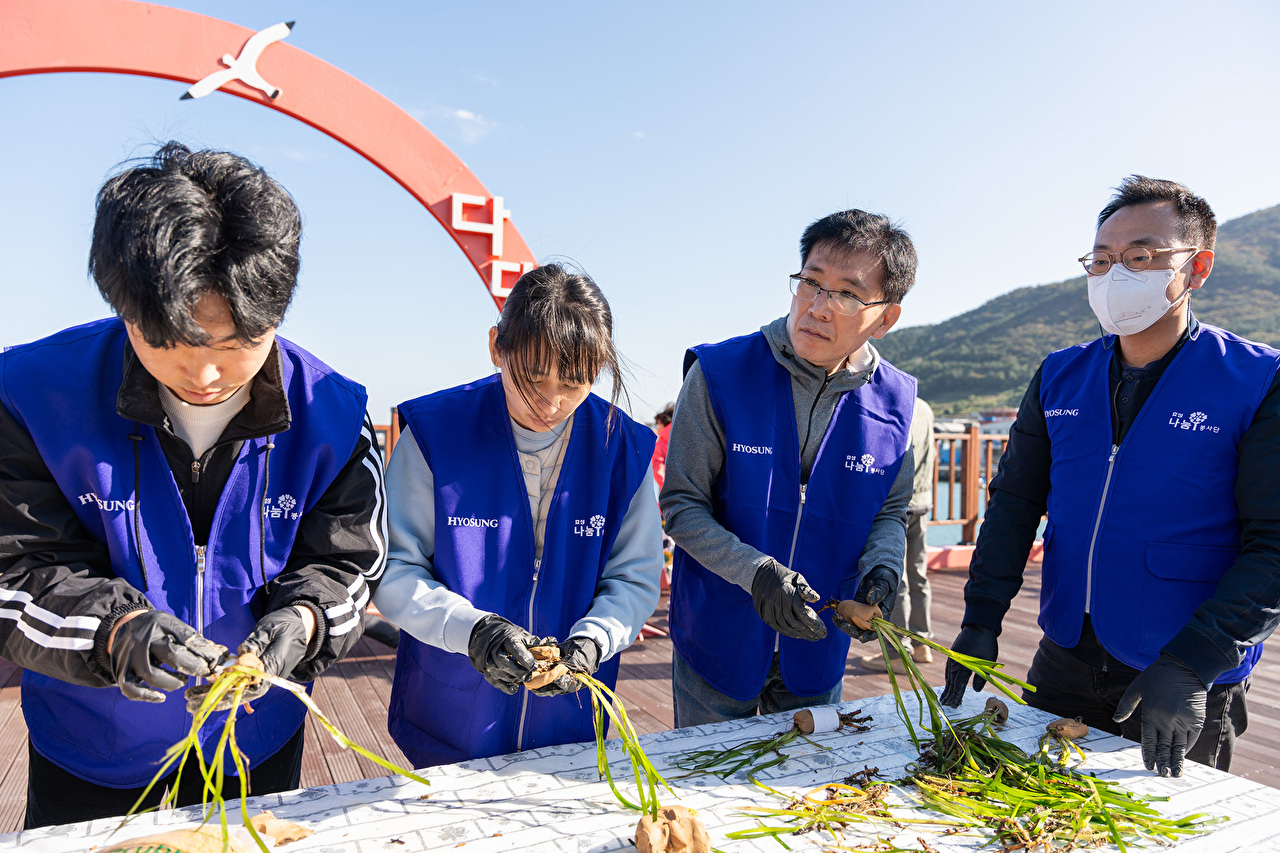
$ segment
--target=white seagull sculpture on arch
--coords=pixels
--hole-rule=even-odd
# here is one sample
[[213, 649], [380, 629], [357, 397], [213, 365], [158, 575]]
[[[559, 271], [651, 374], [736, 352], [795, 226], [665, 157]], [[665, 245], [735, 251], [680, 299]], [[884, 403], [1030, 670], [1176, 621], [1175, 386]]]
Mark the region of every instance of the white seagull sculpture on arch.
[[212, 73], [197, 82], [184, 93], [180, 99], [201, 98], [215, 91], [232, 80], [239, 80], [246, 85], [261, 91], [273, 100], [280, 94], [280, 89], [269, 84], [257, 71], [256, 63], [266, 47], [287, 37], [294, 25], [294, 20], [277, 24], [259, 31], [249, 38], [236, 58], [224, 53], [220, 60], [227, 68]]
[[[414, 117], [353, 76], [287, 42], [262, 54], [269, 44], [289, 36], [291, 21], [259, 32], [197, 13], [134, 0], [0, 0], [0, 81], [7, 77], [35, 74], [87, 72], [125, 74], [179, 81], [191, 87], [186, 97], [197, 98], [215, 90], [262, 105], [309, 125], [359, 154], [407, 190], [449, 234], [481, 278], [498, 311], [518, 276], [537, 265], [535, 257], [513, 222], [502, 196], [491, 193], [465, 163]], [[228, 68], [209, 75], [209, 57], [221, 55]], [[237, 59], [222, 53], [232, 44], [244, 44]]]

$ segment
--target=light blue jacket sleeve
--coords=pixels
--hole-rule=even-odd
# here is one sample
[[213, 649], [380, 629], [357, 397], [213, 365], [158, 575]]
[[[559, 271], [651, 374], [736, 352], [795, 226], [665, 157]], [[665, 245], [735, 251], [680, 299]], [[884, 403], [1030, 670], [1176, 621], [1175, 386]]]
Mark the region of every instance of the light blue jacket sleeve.
[[411, 432], [406, 429], [397, 441], [386, 470], [389, 548], [385, 574], [373, 597], [374, 604], [386, 619], [423, 643], [454, 653], [467, 654], [470, 635], [475, 624], [486, 612], [473, 607], [466, 598], [448, 589], [433, 576], [434, 538], [434, 481], [432, 472]]
[[[466, 598], [445, 588], [432, 574], [434, 550], [434, 482], [432, 472], [409, 430], [400, 436], [386, 469], [388, 503], [389, 551], [386, 573], [374, 596], [374, 604], [386, 619], [422, 642], [455, 653], [466, 654], [473, 625], [488, 612], [474, 608]], [[570, 636], [589, 636], [601, 646], [602, 662], [629, 645], [656, 607], [659, 596], [659, 580], [663, 565], [661, 523], [651, 471], [647, 470], [632, 499], [599, 582], [591, 608], [571, 629]]]
[[607, 660], [632, 642], [643, 624], [653, 613], [660, 596], [660, 578], [664, 565], [661, 522], [651, 467], [646, 466], [644, 478], [634, 494], [597, 587], [591, 608], [571, 629], [570, 636], [586, 636], [596, 641], [602, 648], [601, 661]]

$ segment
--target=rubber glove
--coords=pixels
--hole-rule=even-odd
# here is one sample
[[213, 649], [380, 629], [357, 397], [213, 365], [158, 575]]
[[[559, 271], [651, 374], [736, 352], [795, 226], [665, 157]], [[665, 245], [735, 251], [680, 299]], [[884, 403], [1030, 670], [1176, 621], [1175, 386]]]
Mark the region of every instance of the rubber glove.
[[826, 626], [808, 604], [819, 601], [820, 597], [807, 583], [801, 575], [784, 567], [775, 560], [771, 559], [759, 567], [753, 579], [751, 592], [754, 606], [763, 621], [773, 629], [786, 636], [803, 640], [816, 641], [826, 637]]
[[1126, 721], [1140, 704], [1142, 728], [1142, 754], [1147, 770], [1157, 770], [1160, 776], [1181, 776], [1186, 752], [1194, 745], [1203, 727], [1206, 713], [1207, 689], [1198, 676], [1174, 657], [1162, 654], [1154, 663], [1137, 676], [1121, 698], [1113, 718], [1116, 723]]
[[290, 605], [269, 613], [258, 622], [253, 630], [237, 649], [240, 654], [252, 653], [262, 659], [263, 669], [269, 674], [286, 678], [304, 661], [309, 643], [304, 618], [296, 606]]
[[[875, 567], [863, 579], [854, 600], [866, 604], [878, 606], [882, 618], [888, 618], [894, 605], [897, 582], [896, 576], [889, 570], [882, 567]], [[865, 643], [877, 638], [877, 632], [873, 629], [864, 629], [840, 616], [838, 610], [832, 617], [834, 624], [851, 637]]]
[[536, 662], [529, 650], [531, 646], [540, 645], [539, 639], [503, 617], [490, 613], [478, 620], [471, 632], [468, 647], [468, 656], [471, 663], [491, 685], [509, 695], [514, 695], [535, 670]]
[[[964, 625], [951, 647], [951, 650], [988, 661], [995, 662], [998, 655], [998, 643], [996, 631], [988, 627], [974, 624]], [[945, 686], [940, 698], [942, 704], [949, 707], [958, 707], [962, 701], [964, 688], [973, 673], [973, 692], [981, 692], [987, 681], [948, 657], [945, 670]]]
[[[580, 672], [590, 675], [598, 669], [602, 652], [600, 647], [594, 639], [587, 637], [571, 637], [558, 644], [560, 651], [560, 662], [572, 672]], [[571, 675], [564, 675], [546, 685], [533, 691], [538, 696], [554, 696], [575, 692], [582, 686], [582, 682]]]
[[201, 638], [195, 630], [172, 614], [158, 610], [147, 610], [119, 624], [111, 641], [110, 660], [116, 683], [125, 697], [131, 700], [157, 703], [165, 701], [164, 693], [185, 686], [186, 676], [207, 677], [225, 654], [226, 649]]

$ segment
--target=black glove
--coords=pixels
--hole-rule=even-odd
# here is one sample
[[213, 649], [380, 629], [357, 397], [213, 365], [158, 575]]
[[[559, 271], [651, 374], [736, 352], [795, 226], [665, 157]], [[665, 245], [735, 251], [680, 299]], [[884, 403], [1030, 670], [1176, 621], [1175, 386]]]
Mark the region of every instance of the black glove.
[[1162, 654], [1154, 663], [1138, 675], [1121, 698], [1113, 718], [1116, 723], [1127, 720], [1141, 702], [1142, 754], [1147, 770], [1158, 770], [1160, 776], [1181, 776], [1186, 751], [1194, 745], [1203, 727], [1206, 712], [1207, 688], [1197, 675], [1175, 658]]
[[515, 694], [521, 686], [535, 671], [536, 662], [528, 648], [539, 645], [541, 641], [528, 632], [499, 615], [490, 613], [481, 618], [474, 626], [469, 639], [468, 656], [472, 665], [491, 685], [509, 695]]
[[[598, 670], [601, 654], [601, 648], [595, 640], [588, 637], [571, 637], [559, 644], [561, 662], [572, 672], [582, 672], [589, 675]], [[565, 675], [533, 691], [538, 696], [554, 696], [575, 692], [582, 686], [582, 682], [571, 675]]]
[[290, 605], [269, 613], [260, 620], [250, 634], [240, 645], [238, 650], [240, 654], [253, 653], [262, 660], [263, 670], [272, 675], [287, 678], [304, 661], [308, 648], [305, 619], [295, 606]]
[[226, 649], [200, 637], [195, 630], [170, 613], [157, 610], [148, 610], [120, 624], [113, 639], [110, 654], [111, 669], [117, 685], [127, 699], [157, 703], [165, 701], [164, 691], [176, 690], [186, 684], [186, 679], [160, 666], [166, 666], [185, 676], [207, 677], [225, 655]]
[[[975, 624], [964, 625], [950, 648], [954, 651], [994, 663], [998, 655], [998, 641], [996, 632], [988, 627]], [[945, 669], [945, 686], [940, 698], [942, 704], [949, 707], [958, 707], [962, 701], [964, 689], [969, 680], [972, 671], [948, 657]], [[980, 693], [987, 681], [973, 673], [973, 690]]]
[[820, 597], [807, 583], [801, 575], [786, 568], [773, 559], [769, 560], [758, 568], [753, 579], [751, 594], [755, 608], [765, 623], [778, 632], [792, 638], [813, 641], [823, 639], [826, 635], [826, 626], [807, 604], [819, 601]]
[[[878, 606], [882, 618], [888, 618], [895, 602], [895, 594], [898, 580], [891, 571], [882, 567], [875, 567], [862, 581], [854, 600], [866, 604]], [[833, 623], [845, 633], [863, 643], [868, 642], [877, 638], [877, 632], [871, 628], [865, 630], [841, 617], [838, 610], [832, 615]]]

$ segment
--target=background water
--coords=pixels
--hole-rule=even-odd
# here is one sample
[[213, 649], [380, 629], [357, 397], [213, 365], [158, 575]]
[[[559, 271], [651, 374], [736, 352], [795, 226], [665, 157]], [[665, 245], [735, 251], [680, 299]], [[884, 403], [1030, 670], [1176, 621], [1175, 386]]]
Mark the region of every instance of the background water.
[[[941, 547], [960, 544], [964, 528], [962, 524], [947, 525], [931, 524], [928, 529], [926, 539], [928, 545]], [[938, 510], [937, 515], [941, 519], [947, 515], [948, 500], [950, 495], [950, 483], [941, 479], [938, 484], [935, 499]], [[952, 514], [959, 515], [961, 502], [960, 487], [957, 482], [954, 505]], [[979, 503], [979, 517], [985, 516], [986, 496], [984, 493]], [[1038, 539], [1043, 533], [1046, 521], [1042, 518], [1037, 534]]]

